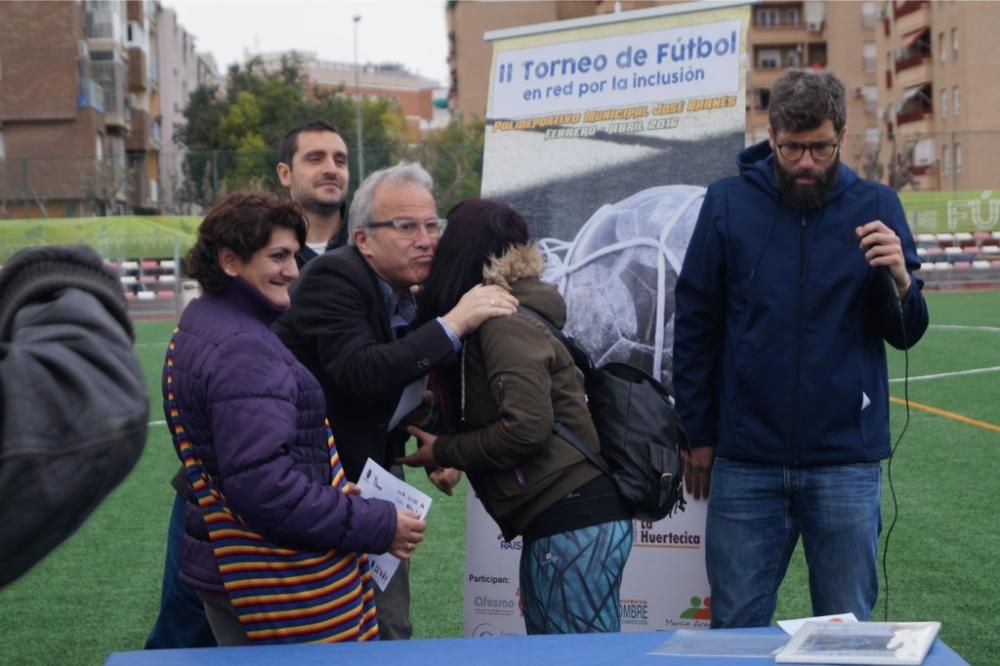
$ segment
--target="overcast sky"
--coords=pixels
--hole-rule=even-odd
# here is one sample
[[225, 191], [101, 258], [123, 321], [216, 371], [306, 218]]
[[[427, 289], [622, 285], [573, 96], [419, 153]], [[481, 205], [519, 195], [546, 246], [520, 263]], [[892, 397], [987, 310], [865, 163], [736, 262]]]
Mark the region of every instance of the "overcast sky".
[[213, 53], [222, 75], [232, 63], [244, 62], [244, 51], [278, 51], [294, 49], [315, 52], [320, 59], [353, 62], [353, 15], [362, 16], [358, 29], [358, 61], [363, 62], [400, 62], [411, 71], [446, 84], [448, 79], [445, 0], [165, 0], [163, 4], [175, 10], [181, 25], [196, 38], [196, 50]]

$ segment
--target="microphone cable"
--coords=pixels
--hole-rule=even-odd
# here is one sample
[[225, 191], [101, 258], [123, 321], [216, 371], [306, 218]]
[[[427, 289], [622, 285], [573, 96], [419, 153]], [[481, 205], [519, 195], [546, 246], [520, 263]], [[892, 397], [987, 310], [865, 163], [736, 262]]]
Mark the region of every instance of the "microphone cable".
[[[910, 407], [908, 389], [909, 361], [907, 340], [905, 323], [902, 310], [902, 303], [893, 281], [887, 270], [882, 273], [889, 278], [892, 288], [890, 293], [892, 300], [892, 306], [898, 318], [903, 341], [904, 363], [904, 395], [905, 417], [903, 426], [893, 445], [890, 450], [887, 466], [887, 476], [891, 500], [893, 516], [887, 531], [882, 553], [882, 572], [885, 583], [884, 608], [884, 621], [889, 622], [890, 592], [890, 584], [887, 563], [890, 539], [898, 517], [898, 502], [894, 487], [892, 476], [892, 463], [897, 449], [910, 423]], [[912, 283], [910, 288], [916, 288]]]

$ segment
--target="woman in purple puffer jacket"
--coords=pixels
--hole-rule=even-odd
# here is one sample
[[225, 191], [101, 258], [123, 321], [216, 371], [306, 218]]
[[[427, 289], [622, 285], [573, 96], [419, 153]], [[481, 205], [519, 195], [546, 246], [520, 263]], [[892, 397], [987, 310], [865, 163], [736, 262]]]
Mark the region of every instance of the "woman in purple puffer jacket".
[[367, 560], [361, 553], [390, 553], [406, 560], [422, 537], [425, 522], [385, 501], [361, 498], [344, 477], [324, 416], [325, 402], [320, 385], [270, 330], [271, 325], [289, 306], [289, 286], [299, 274], [294, 257], [306, 238], [306, 223], [298, 206], [266, 193], [240, 193], [227, 196], [208, 213], [199, 229], [197, 242], [187, 257], [187, 274], [198, 281], [206, 294], [187, 306], [168, 349], [163, 381], [165, 415], [190, 483], [180, 578], [198, 591], [218, 644], [368, 640], [378, 635]]

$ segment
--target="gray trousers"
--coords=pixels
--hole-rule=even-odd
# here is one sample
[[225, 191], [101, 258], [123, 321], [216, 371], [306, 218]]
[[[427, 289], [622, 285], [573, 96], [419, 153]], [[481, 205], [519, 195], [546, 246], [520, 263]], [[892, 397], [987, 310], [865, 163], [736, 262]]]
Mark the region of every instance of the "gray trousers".
[[[409, 561], [402, 561], [398, 569], [384, 592], [375, 585], [375, 599], [379, 625], [379, 632], [380, 640], [409, 640], [412, 635], [412, 626], [410, 620], [410, 608]], [[398, 465], [391, 465], [390, 472], [395, 476], [402, 479], [403, 475], [402, 467]]]
[[226, 594], [214, 594], [198, 590], [197, 592], [204, 606], [206, 616], [214, 636], [219, 646], [238, 646], [249, 645], [250, 641], [241, 623], [237, 612]]

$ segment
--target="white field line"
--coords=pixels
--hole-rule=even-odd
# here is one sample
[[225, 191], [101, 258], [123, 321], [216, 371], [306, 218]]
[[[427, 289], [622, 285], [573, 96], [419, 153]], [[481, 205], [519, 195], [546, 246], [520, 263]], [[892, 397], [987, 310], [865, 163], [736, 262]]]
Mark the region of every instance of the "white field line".
[[967, 330], [1000, 333], [1000, 327], [984, 326], [951, 325], [942, 324], [934, 325], [936, 324], [931, 324], [928, 328], [947, 330]]
[[[909, 381], [916, 381], [929, 380], [967, 375], [980, 374], [1000, 371], [1000, 366], [989, 367], [944, 373], [940, 373], [920, 376], [910, 377]], [[947, 330], [953, 330], [976, 331], [1000, 333], [1000, 327], [984, 326], [951, 325], [943, 324], [933, 325], [932, 323], [928, 328]], [[889, 383], [900, 383], [904, 381], [904, 378], [889, 379]]]
[[[992, 367], [980, 368], [967, 370], [918, 376], [910, 377], [909, 381], [916, 381], [929, 380], [959, 376], [976, 374], [980, 374], [1000, 371], [1000, 366], [994, 366]], [[889, 383], [899, 383], [905, 380], [902, 378], [889, 379]]]

